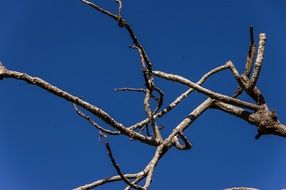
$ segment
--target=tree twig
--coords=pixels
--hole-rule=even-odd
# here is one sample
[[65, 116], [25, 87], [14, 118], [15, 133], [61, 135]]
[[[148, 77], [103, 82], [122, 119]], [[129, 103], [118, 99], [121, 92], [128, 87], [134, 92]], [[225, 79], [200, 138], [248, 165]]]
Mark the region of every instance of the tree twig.
[[80, 111], [76, 105], [76, 104], [73, 103], [73, 106], [77, 114], [84, 118], [85, 119], [99, 130], [107, 134], [112, 135], [119, 135], [121, 134], [120, 131], [112, 131], [104, 128], [99, 125], [93, 120], [92, 120], [90, 116], [85, 115], [82, 111]]
[[[154, 112], [155, 113], [161, 108], [164, 100], [164, 93], [160, 88], [156, 87], [154, 89], [157, 93], [158, 91], [159, 96], [160, 97], [158, 97], [153, 94], [151, 95], [151, 99], [152, 98], [157, 102], [157, 106]], [[134, 92], [141, 92], [146, 93], [146, 89], [144, 88], [130, 88], [124, 87], [126, 88], [119, 88], [113, 89], [117, 92], [121, 91]]]
[[119, 165], [116, 162], [114, 157], [110, 146], [108, 141], [106, 137], [104, 137], [105, 141], [105, 145], [107, 152], [108, 155], [111, 161], [113, 166], [116, 170], [118, 174], [121, 178], [127, 185], [139, 190], [145, 190], [142, 187], [135, 184], [133, 184], [128, 180], [129, 179], [125, 177], [121, 170]]
[[[84, 185], [76, 188], [73, 189], [75, 190], [90, 190], [99, 186], [103, 185], [107, 183], [119, 181], [123, 180], [121, 179], [123, 178], [119, 175], [114, 175], [116, 176], [113, 176], [103, 179], [98, 180], [89, 184]], [[125, 174], [124, 177], [128, 179], [135, 179], [139, 176], [144, 175], [143, 171], [138, 173], [132, 174]]]

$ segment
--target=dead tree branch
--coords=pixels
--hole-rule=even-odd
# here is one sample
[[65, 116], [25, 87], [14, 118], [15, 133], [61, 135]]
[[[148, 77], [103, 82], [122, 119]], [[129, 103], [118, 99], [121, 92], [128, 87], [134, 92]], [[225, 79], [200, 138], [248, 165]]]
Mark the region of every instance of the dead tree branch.
[[18, 80], [22, 80], [28, 83], [29, 84], [37, 86], [57, 96], [77, 105], [84, 108], [85, 109], [115, 129], [128, 136], [131, 138], [135, 138], [135, 139], [148, 144], [151, 145], [155, 146], [159, 143], [151, 137], [147, 137], [134, 131], [127, 128], [125, 126], [114, 119], [109, 114], [98, 107], [91, 104], [85, 101], [80, 98], [60, 89], [60, 88], [57, 87], [50, 84], [42, 79], [37, 77], [33, 77], [25, 73], [23, 73], [6, 69], [2, 64], [0, 67], [0, 79], [9, 78], [13, 78]]
[[120, 135], [120, 131], [112, 131], [104, 128], [98, 125], [95, 121], [91, 119], [91, 117], [86, 115], [81, 111], [80, 111], [76, 105], [76, 104], [73, 103], [74, 108], [77, 114], [79, 115], [88, 121], [99, 130], [104, 133], [108, 134], [109, 135]]
[[[116, 91], [141, 92], [145, 95], [143, 99], [144, 110], [146, 114], [146, 118], [128, 127], [117, 121], [109, 114], [102, 109], [94, 105], [51, 84], [40, 78], [31, 76], [21, 72], [10, 70], [0, 64], [0, 80], [8, 78], [25, 81], [29, 84], [37, 86], [63, 99], [72, 103], [77, 114], [82, 117], [99, 130], [105, 140], [105, 146], [110, 160], [118, 175], [113, 176], [90, 183], [76, 188], [76, 190], [86, 190], [95, 188], [104, 184], [119, 181], [125, 182], [126, 186], [125, 190], [135, 189], [146, 190], [150, 187], [155, 169], [161, 159], [171, 148], [175, 148], [179, 150], [190, 150], [192, 145], [188, 137], [183, 132], [190, 127], [193, 122], [209, 109], [219, 110], [227, 113], [246, 121], [257, 128], [256, 139], [269, 134], [286, 137], [286, 126], [279, 121], [275, 112], [269, 109], [262, 93], [256, 85], [260, 75], [263, 63], [266, 39], [266, 35], [262, 32], [259, 36], [259, 45], [257, 51], [255, 45], [253, 27], [251, 26], [249, 31], [250, 35], [250, 43], [244, 70], [241, 75], [231, 60], [226, 63], [209, 71], [196, 83], [182, 76], [160, 71], [153, 71], [152, 64], [145, 50], [135, 34], [134, 30], [122, 16], [123, 0], [115, 0], [118, 4], [118, 12], [115, 14], [88, 0], [80, 0], [85, 4], [116, 21], [120, 27], [127, 31], [133, 44], [130, 47], [138, 51], [144, 82], [144, 88], [122, 88], [116, 89]], [[114, 157], [109, 143], [107, 139], [107, 135], [123, 135], [148, 145], [156, 148], [153, 156], [143, 170], [137, 173], [129, 174], [122, 172]], [[181, 121], [178, 125], [174, 126], [172, 131], [164, 137], [161, 133], [159, 124], [157, 126], [157, 119], [164, 116], [170, 112], [195, 91], [204, 95], [207, 98], [186, 116], [182, 117]], [[227, 69], [230, 71], [238, 84], [238, 88], [233, 96], [222, 94], [204, 87], [201, 85], [211, 76]], [[155, 81], [157, 78], [182, 84], [188, 87], [189, 89], [179, 95], [163, 109], [161, 109], [164, 102], [164, 92], [156, 85]], [[110, 127], [107, 129], [97, 124], [91, 117], [97, 117]], [[249, 102], [239, 99], [239, 95], [244, 91], [252, 100]], [[91, 116], [86, 114], [79, 109], [81, 108], [93, 115]], [[152, 136], [149, 134], [148, 125], [152, 127]], [[156, 101], [156, 108], [152, 111], [154, 101], [152, 99]], [[143, 135], [142, 132], [146, 127], [147, 135]]]
[[[99, 186], [103, 185], [107, 183], [119, 181], [123, 180], [121, 179], [123, 178], [119, 175], [117, 175], [115, 176], [109, 177], [104, 179], [98, 180], [92, 183], [88, 184], [75, 188], [73, 189], [76, 190], [88, 190], [93, 189]], [[138, 172], [140, 173], [132, 174], [124, 174], [124, 177], [128, 179], [135, 179], [139, 176], [145, 175], [142, 173], [144, 172]]]
[[[171, 111], [185, 99], [193, 92], [196, 90], [194, 88], [190, 88], [179, 96], [171, 103], [161, 111], [154, 115], [153, 117], [156, 119], [162, 117], [167, 113]], [[208, 78], [214, 74], [229, 68], [229, 64], [225, 64], [223, 65], [213, 69], [204, 75], [196, 84], [198, 85], [202, 85]], [[133, 129], [140, 128], [145, 125], [149, 122], [149, 119], [146, 119], [142, 121], [135, 124], [130, 127], [130, 129]]]
[[257, 105], [247, 102], [237, 99], [233, 98], [232, 97], [217, 93], [198, 85], [195, 83], [181, 76], [170, 74], [160, 71], [155, 71], [152, 73], [157, 76], [164, 79], [180, 83], [192, 88], [196, 89], [197, 91], [213, 99], [217, 100], [230, 104], [236, 105], [242, 107], [243, 107], [254, 110], [258, 110], [259, 108]]
[[[248, 51], [246, 60], [245, 69], [242, 75], [240, 76], [244, 79], [249, 79], [252, 70], [255, 57], [256, 51], [256, 47], [254, 39], [254, 30], [253, 26], [250, 26], [249, 30], [250, 36], [250, 43]], [[233, 96], [235, 98], [239, 96], [243, 91], [243, 89], [240, 85], [235, 92]]]
[[264, 52], [266, 39], [266, 35], [263, 33], [262, 32], [259, 36], [259, 44], [257, 56], [256, 61], [254, 65], [254, 68], [251, 80], [250, 83], [251, 81], [251, 86], [249, 86], [253, 88], [255, 86], [256, 86], [257, 81], [261, 70], [264, 56]]
[[125, 177], [121, 170], [119, 165], [116, 162], [114, 157], [109, 143], [106, 136], [104, 136], [106, 149], [107, 151], [107, 153], [111, 161], [113, 166], [116, 170], [118, 174], [121, 178], [127, 185], [139, 190], [142, 190], [143, 188], [137, 185], [131, 183], [128, 179], [128, 178]]

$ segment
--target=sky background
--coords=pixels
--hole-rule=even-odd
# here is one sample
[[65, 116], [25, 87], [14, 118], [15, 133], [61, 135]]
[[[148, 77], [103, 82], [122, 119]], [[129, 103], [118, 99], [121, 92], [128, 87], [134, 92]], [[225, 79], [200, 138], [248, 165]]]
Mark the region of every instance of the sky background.
[[[143, 95], [135, 93], [117, 93], [112, 90], [119, 87], [145, 87], [137, 52], [128, 48], [131, 42], [126, 31], [118, 27], [114, 21], [85, 5], [78, 0], [0, 0], [0, 60], [7, 68], [28, 73], [33, 76], [39, 76], [49, 82], [102, 108], [109, 113], [117, 120], [128, 126], [145, 118], [143, 106]], [[197, 80], [207, 71], [223, 64], [228, 60], [232, 60], [241, 72], [243, 69], [249, 43], [248, 27], [254, 24], [256, 41], [259, 32], [266, 32], [267, 42], [263, 69], [258, 84], [271, 108], [276, 110], [280, 121], [286, 123], [286, 90], [285, 86], [286, 42], [286, 1], [246, 0], [220, 0], [182, 1], [124, 0], [123, 9], [123, 16], [130, 23], [147, 52], [155, 69], [181, 75], [193, 81]], [[11, 190], [67, 190], [117, 173], [107, 157], [103, 142], [99, 139], [98, 131], [83, 119], [76, 115], [71, 104], [40, 89], [20, 81], [5, 79], [0, 84], [0, 189]], [[254, 139], [256, 128], [241, 120], [216, 110], [208, 110], [185, 132], [194, 146], [192, 150], [186, 151], [171, 150], [160, 162], [155, 171], [151, 189], [196, 189], [200, 190], [219, 189], [236, 186], [247, 186], [270, 190], [286, 188], [286, 140], [275, 136], [264, 136], [258, 141]], [[130, 173], [142, 170], [148, 163], [154, 152], [154, 148], [132, 141], [125, 137], [109, 138], [115, 156], [123, 171]], [[164, 137], [198, 105], [207, 97], [196, 92], [158, 123], [166, 127], [163, 132]], [[227, 72], [223, 72], [209, 79], [205, 86], [215, 91], [231, 95], [236, 86], [232, 76]], [[187, 88], [178, 84], [160, 80], [155, 81], [165, 93], [165, 106]], [[116, 3], [112, 0], [99, 0], [95, 2], [116, 13]], [[98, 189], [122, 189], [125, 184], [115, 183]]]

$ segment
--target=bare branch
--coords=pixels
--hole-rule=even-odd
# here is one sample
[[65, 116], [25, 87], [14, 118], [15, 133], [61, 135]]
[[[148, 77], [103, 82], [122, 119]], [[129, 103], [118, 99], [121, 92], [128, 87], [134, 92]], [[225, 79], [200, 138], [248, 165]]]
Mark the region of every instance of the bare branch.
[[245, 69], [243, 74], [247, 77], [249, 78], [251, 73], [252, 68], [254, 61], [256, 49], [256, 46], [254, 40], [254, 35], [253, 26], [250, 26], [249, 32], [250, 34], [250, 45], [248, 51], [247, 59], [246, 60]]
[[140, 46], [136, 45], [130, 46], [130, 47], [134, 49], [137, 49], [138, 53], [139, 54], [142, 68], [143, 75], [145, 80], [145, 84], [146, 88], [152, 90], [154, 86], [154, 80], [152, 74], [152, 66], [150, 61], [146, 59], [145, 54], [146, 54], [142, 48], [140, 44], [139, 44]]
[[1, 66], [0, 67], [0, 78], [4, 79], [5, 78], [12, 78], [25, 81], [29, 84], [37, 86], [57, 96], [77, 105], [82, 107], [90, 112], [112, 127], [129, 137], [154, 146], [158, 144], [158, 142], [150, 137], [147, 137], [134, 131], [127, 128], [122, 124], [117, 121], [107, 113], [101, 109], [85, 101], [80, 98], [73, 95], [65, 91], [64, 91], [57, 87], [50, 84], [42, 79], [37, 77], [33, 77], [27, 74], [15, 71], [13, 71], [6, 69], [3, 65]]
[[155, 154], [147, 166], [144, 171], [147, 171], [147, 174], [145, 184], [143, 188], [146, 190], [147, 189], [150, 187], [152, 180], [152, 178], [155, 166], [156, 166], [159, 161], [167, 151], [169, 149], [166, 149], [165, 144], [161, 144], [161, 145], [157, 147]]
[[258, 190], [260, 189], [246, 187], [234, 187], [225, 189], [223, 190]]
[[[127, 22], [127, 21], [122, 18], [120, 19], [121, 27], [127, 28], [126, 29], [129, 34], [135, 46], [137, 46], [140, 50], [141, 48], [142, 54], [143, 56], [145, 61], [149, 67], [151, 67], [151, 62], [148, 57], [144, 49], [139, 41], [136, 36], [135, 33], [131, 27]], [[100, 12], [112, 18], [117, 21], [119, 20], [119, 17], [116, 15], [102, 8], [96, 4], [91, 2], [87, 0], [80, 0], [84, 3], [95, 9]], [[148, 69], [150, 70], [152, 69]]]
[[[186, 98], [196, 89], [190, 88], [179, 96], [171, 103], [165, 108], [160, 112], [159, 112], [153, 116], [155, 119], [163, 116], [167, 113], [171, 111], [173, 109]], [[204, 75], [196, 84], [199, 85], [203, 84], [209, 77], [216, 73], [224, 70], [229, 68], [229, 66], [228, 64], [224, 64], [224, 65], [217, 67], [213, 69]], [[140, 128], [145, 125], [149, 122], [149, 118], [146, 119], [129, 127], [129, 129], [131, 129], [135, 130], [136, 128]]]
[[102, 13], [116, 20], [118, 20], [118, 16], [108, 11], [93, 3], [87, 0], [81, 0], [82, 2], [97, 10]]
[[244, 120], [248, 121], [250, 116], [253, 113], [244, 110], [244, 109], [231, 105], [221, 102], [217, 101], [216, 101], [214, 101], [213, 104], [214, 105], [210, 108], [214, 108], [219, 109], [223, 111], [233, 115], [237, 117], [239, 117]]
[[111, 161], [113, 166], [116, 170], [118, 174], [121, 178], [127, 185], [139, 190], [144, 190], [143, 188], [135, 184], [130, 183], [130, 182], [124, 175], [121, 170], [119, 165], [116, 162], [114, 157], [110, 146], [108, 141], [106, 137], [104, 137], [105, 141], [105, 145], [106, 147], [107, 153]]
[[157, 125], [153, 116], [153, 114], [150, 107], [150, 99], [151, 93], [148, 88], [147, 90], [146, 88], [146, 94], [144, 100], [144, 104], [145, 112], [146, 112], [148, 117], [150, 121], [151, 127], [152, 127], [155, 138], [156, 139], [160, 141], [162, 140], [162, 137], [159, 129]]
[[[160, 97], [158, 97], [153, 94], [151, 95], [151, 99], [152, 98], [157, 102], [157, 106], [154, 112], [152, 113], [156, 113], [162, 106], [164, 98], [164, 93], [160, 88], [156, 87], [154, 89], [157, 93], [158, 91], [159, 96]], [[142, 88], [116, 88], [115, 91], [117, 92], [121, 91], [136, 92], [141, 92], [146, 93], [146, 89]]]
[[206, 110], [210, 107], [213, 101], [212, 99], [208, 98], [190, 114], [189, 114], [187, 118], [182, 121], [172, 132], [163, 142], [163, 143], [158, 146], [157, 148], [154, 156], [147, 166], [144, 171], [148, 173], [146, 177], [146, 179], [145, 184], [143, 188], [148, 189], [151, 184], [154, 169], [158, 162], [168, 150], [170, 148], [173, 146], [173, 138], [178, 135], [181, 137], [184, 142], [186, 142], [186, 146], [190, 146], [192, 145], [188, 142], [186, 137], [182, 135], [182, 132], [197, 118]]
[[154, 87], [154, 80], [152, 74], [152, 67], [150, 62], [146, 61], [143, 51], [139, 46], [134, 45], [134, 46], [131, 47], [134, 48], [138, 51], [141, 61], [143, 76], [145, 81], [146, 91], [144, 101], [144, 108], [147, 115], [150, 121], [150, 123], [153, 129], [153, 132], [155, 136], [155, 138], [162, 139], [160, 132], [157, 127], [155, 123], [155, 121], [153, 117], [153, 113], [150, 107], [150, 98], [152, 95]]
[[[85, 3], [106, 15], [110, 16], [114, 19], [119, 20], [120, 26], [126, 28], [134, 44], [132, 47], [137, 49], [140, 56], [143, 70], [143, 73], [145, 81], [145, 85], [147, 90], [145, 95], [144, 104], [145, 111], [149, 119], [156, 139], [160, 141], [162, 138], [159, 130], [153, 118], [153, 114], [150, 108], [150, 98], [152, 94], [154, 86], [154, 82], [152, 74], [152, 65], [144, 49], [141, 44], [138, 40], [133, 30], [129, 24], [123, 19], [119, 16], [113, 14], [100, 7], [97, 5], [86, 0], [81, 1]], [[119, 6], [119, 10], [121, 10], [122, 6], [122, 2], [118, 0]]]
[[[138, 176], [132, 183], [133, 184], [137, 184], [138, 183], [146, 177], [146, 173], [143, 172], [144, 174]], [[132, 187], [131, 186], [127, 186], [124, 190], [130, 190]]]
[[179, 132], [178, 135], [182, 140], [185, 143], [182, 145], [180, 144], [179, 139], [177, 136], [174, 137], [172, 141], [173, 141], [175, 147], [180, 150], [188, 150], [192, 148], [192, 145], [185, 135], [181, 132]]
[[161, 71], [154, 71], [153, 73], [157, 76], [164, 79], [169, 80], [183, 84], [195, 89], [199, 92], [206, 95], [211, 98], [216, 100], [221, 101], [225, 103], [232, 104], [237, 106], [244, 107], [254, 110], [256, 110], [260, 107], [254, 104], [239, 100], [222, 94], [217, 93], [200, 86], [193, 82], [183, 77], [177, 75], [171, 74], [166, 73]]
[[[88, 184], [75, 188], [73, 189], [76, 190], [90, 190], [99, 186], [103, 185], [107, 183], [119, 181], [123, 180], [121, 179], [123, 178], [119, 175], [114, 175], [116, 176], [109, 177], [104, 179], [98, 180], [92, 183]], [[139, 176], [141, 176], [145, 174], [142, 172], [138, 172], [140, 173], [132, 174], [125, 174], [124, 177], [128, 179], [135, 179]]]
[[[159, 87], [155, 87], [154, 89], [157, 93], [158, 91], [159, 97], [160, 98], [155, 97], [157, 98], [153, 98], [157, 101], [157, 106], [153, 113], [157, 113], [158, 110], [162, 107], [164, 100], [164, 93]], [[154, 96], [153, 94], [152, 98]]]
[[229, 105], [221, 102], [215, 101], [214, 101], [213, 105], [217, 107], [214, 108], [217, 108], [221, 110], [231, 114], [244, 120], [251, 124], [256, 126], [258, 131], [258, 134], [254, 137], [257, 139], [261, 137], [263, 135], [271, 134], [273, 135], [277, 135], [282, 137], [286, 137], [286, 126], [280, 123], [280, 122], [277, 118], [276, 113], [272, 111], [270, 111], [266, 105], [260, 107], [260, 109], [255, 112], [251, 113], [244, 110], [235, 106]]
[[131, 91], [136, 92], [142, 92], [146, 93], [146, 89], [142, 88], [118, 88], [114, 89], [116, 92], [125, 91], [131, 92], [129, 91], [133, 92]]
[[73, 103], [74, 108], [77, 114], [79, 115], [88, 121], [99, 130], [107, 134], [112, 135], [117, 135], [121, 134], [120, 131], [112, 131], [104, 128], [98, 125], [95, 121], [91, 119], [91, 117], [86, 115], [81, 111], [77, 108], [76, 104]]
[[266, 41], [266, 37], [265, 33], [261, 33], [259, 36], [259, 44], [257, 56], [256, 61], [254, 67], [254, 69], [251, 80], [251, 87], [255, 87], [260, 73], [263, 61], [265, 45]]
[[[254, 40], [254, 35], [253, 26], [251, 25], [249, 29], [250, 37], [250, 43], [248, 51], [247, 56], [245, 67], [244, 73], [241, 75], [243, 79], [247, 80], [250, 76], [254, 61], [256, 50], [256, 46]], [[239, 86], [232, 97], [236, 98], [237, 97], [243, 92], [243, 88], [240, 86]]]
[[259, 87], [254, 86], [256, 87], [251, 87], [250, 84], [251, 84], [248, 78], [246, 77], [244, 77], [244, 80], [247, 85], [246, 84], [246, 88], [245, 90], [248, 95], [254, 100], [256, 101], [257, 105], [261, 105], [265, 104], [265, 99], [261, 92], [258, 88]]
[[[280, 123], [274, 111], [270, 111], [261, 92], [256, 85], [261, 71], [266, 40], [266, 35], [262, 32], [259, 37], [259, 45], [256, 60], [254, 64], [256, 49], [254, 41], [253, 26], [250, 27], [250, 44], [243, 74], [241, 75], [231, 61], [206, 73], [197, 83], [195, 83], [181, 76], [160, 71], [153, 71], [152, 64], [142, 45], [139, 41], [132, 27], [122, 17], [122, 12], [123, 0], [115, 0], [118, 4], [118, 12], [115, 14], [107, 10], [88, 0], [80, 0], [85, 4], [93, 8], [97, 11], [111, 18], [117, 22], [119, 26], [127, 31], [133, 44], [130, 47], [137, 50], [140, 60], [144, 80], [145, 84], [145, 88], [126, 88], [114, 89], [117, 91], [135, 91], [144, 93], [144, 108], [147, 118], [135, 124], [128, 128], [100, 108], [49, 83], [40, 78], [31, 76], [25, 73], [9, 70], [0, 64], [0, 79], [11, 78], [25, 81], [30, 84], [37, 86], [51, 93], [72, 103], [77, 114], [85, 119], [99, 130], [99, 132], [104, 139], [107, 152], [109, 158], [118, 175], [98, 180], [92, 183], [76, 188], [76, 190], [85, 190], [94, 188], [109, 183], [117, 181], [123, 181], [127, 185], [125, 190], [135, 189], [146, 190], [150, 188], [155, 168], [162, 157], [173, 147], [182, 150], [189, 150], [193, 146], [183, 132], [201, 115], [210, 108], [221, 110], [244, 120], [257, 127], [257, 134], [255, 138], [257, 139], [264, 135], [271, 134], [286, 137], [286, 126]], [[106, 135], [121, 135], [121, 134], [149, 145], [157, 148], [152, 158], [144, 169], [140, 172], [133, 174], [124, 174], [115, 159]], [[207, 99], [199, 105], [180, 122], [164, 140], [161, 134], [161, 127], [157, 125], [156, 120], [171, 111], [194, 91], [196, 91], [207, 96]], [[228, 68], [240, 86], [233, 97], [218, 93], [202, 86], [203, 83], [212, 75]], [[163, 91], [155, 85], [154, 76], [186, 85], [189, 89], [180, 95], [171, 103], [160, 112], [165, 97]], [[241, 100], [237, 98], [244, 90], [256, 103], [252, 103]], [[97, 117], [110, 126], [112, 130], [99, 126], [91, 117]], [[94, 116], [89, 116], [79, 109], [83, 108]], [[153, 98], [157, 104], [155, 110], [152, 110], [153, 106]], [[140, 186], [142, 179], [146, 179], [144, 185]], [[146, 136], [140, 133], [146, 128]], [[153, 131], [149, 133], [149, 126], [151, 126]], [[252, 69], [254, 74], [251, 75]]]
[[[122, 6], [122, 0], [116, 0], [116, 1], [118, 4], [118, 20], [122, 19], [121, 18]], [[120, 21], [119, 20], [119, 22], [120, 22]]]
[[231, 71], [234, 77], [241, 88], [244, 89], [246, 88], [246, 84], [241, 77], [234, 64], [230, 61], [229, 61], [225, 64], [228, 64]]
[[172, 141], [173, 138], [177, 135], [181, 133], [193, 122], [204, 112], [212, 105], [213, 101], [210, 97], [203, 102], [195, 109], [183, 120], [174, 128], [172, 132], [164, 141], [164, 143], [168, 143]]

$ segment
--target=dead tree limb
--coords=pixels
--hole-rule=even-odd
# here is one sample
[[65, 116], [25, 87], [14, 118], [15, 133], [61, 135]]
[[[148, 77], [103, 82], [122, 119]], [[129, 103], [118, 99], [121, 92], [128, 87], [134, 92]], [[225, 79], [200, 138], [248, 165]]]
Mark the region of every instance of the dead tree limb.
[[[199, 81], [194, 82], [182, 76], [160, 71], [154, 71], [150, 60], [145, 50], [135, 34], [134, 30], [122, 16], [123, 0], [115, 0], [118, 4], [118, 10], [117, 15], [88, 0], [80, 0], [85, 4], [116, 21], [120, 27], [127, 31], [133, 44], [130, 47], [138, 51], [144, 82], [143, 87], [137, 88], [124, 88], [116, 89], [116, 91], [134, 91], [144, 93], [143, 104], [146, 118], [137, 122], [131, 126], [125, 126], [102, 109], [78, 97], [51, 84], [40, 78], [31, 76], [25, 73], [11, 70], [0, 64], [0, 81], [9, 78], [24, 81], [31, 85], [37, 86], [63, 99], [72, 103], [77, 114], [85, 119], [91, 124], [98, 129], [105, 139], [105, 144], [107, 152], [112, 164], [118, 175], [105, 178], [76, 188], [76, 190], [86, 190], [95, 188], [104, 184], [119, 181], [125, 182], [126, 186], [125, 190], [135, 189], [146, 190], [150, 187], [155, 169], [159, 162], [168, 152], [171, 148], [175, 148], [179, 150], [190, 150], [192, 145], [189, 139], [183, 132], [208, 109], [213, 109], [225, 112], [246, 121], [257, 128], [257, 133], [255, 137], [257, 140], [263, 135], [276, 135], [282, 137], [286, 137], [286, 126], [279, 121], [275, 111], [270, 110], [262, 93], [257, 86], [257, 82], [263, 65], [264, 53], [266, 42], [266, 36], [263, 32], [259, 36], [259, 40], [257, 52], [254, 40], [254, 35], [253, 26], [250, 27], [250, 42], [244, 71], [241, 75], [231, 60], [223, 65], [213, 69], [205, 74]], [[123, 172], [117, 163], [107, 139], [107, 135], [122, 135], [150, 146], [156, 148], [153, 156], [145, 167], [139, 172], [130, 174]], [[178, 123], [168, 135], [162, 136], [160, 127], [157, 123], [158, 118], [165, 116], [175, 108], [195, 91], [199, 92], [205, 96], [205, 100], [201, 103]], [[224, 70], [229, 70], [237, 82], [238, 87], [233, 96], [222, 94], [204, 87], [201, 85], [213, 75]], [[164, 93], [155, 83], [157, 78], [182, 84], [188, 87], [188, 90], [179, 95], [163, 109]], [[92, 117], [102, 120], [110, 128], [105, 128], [97, 124]], [[244, 92], [253, 100], [247, 101], [239, 99], [239, 95]], [[152, 136], [148, 130], [146, 135], [141, 134], [143, 129], [148, 129], [148, 125], [152, 127]], [[152, 110], [152, 104], [151, 98], [156, 101], [156, 108]], [[89, 112], [91, 116], [84, 113], [84, 111]]]

